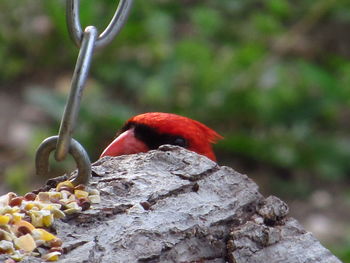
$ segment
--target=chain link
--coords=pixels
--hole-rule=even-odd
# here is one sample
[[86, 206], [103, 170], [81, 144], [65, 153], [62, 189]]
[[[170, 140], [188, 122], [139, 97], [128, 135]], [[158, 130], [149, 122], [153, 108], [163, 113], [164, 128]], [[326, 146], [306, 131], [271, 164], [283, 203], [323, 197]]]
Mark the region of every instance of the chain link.
[[80, 143], [72, 138], [72, 134], [77, 120], [82, 94], [88, 75], [94, 50], [105, 46], [111, 42], [120, 31], [128, 16], [133, 0], [120, 0], [118, 7], [111, 21], [105, 30], [99, 36], [95, 26], [88, 26], [82, 31], [79, 15], [79, 0], [67, 0], [67, 10], [66, 10], [68, 30], [74, 42], [80, 49], [72, 79], [70, 92], [61, 122], [58, 136], [53, 136], [46, 139], [41, 143], [36, 153], [36, 173], [40, 176], [47, 174], [49, 167], [49, 156], [51, 152], [55, 150], [55, 157], [56, 161], [61, 161], [65, 159], [68, 153], [72, 155], [77, 165], [78, 171], [78, 176], [71, 181], [75, 184], [83, 183], [87, 184], [91, 174], [91, 163], [85, 150]]
[[[72, 181], [75, 185], [82, 184], [87, 184], [91, 173], [91, 164], [88, 155], [80, 143], [73, 139], [71, 141], [69, 148], [69, 152], [73, 157], [77, 165], [78, 170], [78, 174]], [[35, 165], [36, 163], [36, 171], [37, 175], [42, 176], [46, 176], [49, 169], [49, 157], [51, 152], [56, 149], [56, 145], [58, 140], [58, 136], [51, 136], [53, 137], [46, 138], [40, 145], [37, 151], [36, 156]]]
[[[124, 24], [127, 18], [131, 8], [133, 0], [120, 0], [118, 7], [114, 15], [109, 24], [106, 28], [98, 37], [96, 41], [96, 48], [101, 48], [109, 44], [116, 36], [120, 31]], [[73, 41], [80, 48], [82, 41], [82, 37], [83, 33], [80, 21], [79, 12], [79, 6], [80, 0], [67, 0], [67, 20], [68, 30]]]

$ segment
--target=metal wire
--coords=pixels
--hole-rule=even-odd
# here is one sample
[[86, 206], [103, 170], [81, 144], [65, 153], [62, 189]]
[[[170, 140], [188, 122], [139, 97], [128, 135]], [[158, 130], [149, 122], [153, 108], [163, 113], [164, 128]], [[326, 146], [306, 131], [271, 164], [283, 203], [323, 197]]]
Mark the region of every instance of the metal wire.
[[[83, 184], [88, 184], [91, 173], [91, 164], [88, 155], [85, 150], [80, 143], [73, 139], [71, 139], [69, 148], [69, 152], [73, 157], [77, 165], [78, 174], [72, 181], [74, 185]], [[57, 142], [58, 140], [58, 136], [53, 136], [46, 139], [42, 142], [37, 150], [35, 159], [36, 171], [37, 175], [44, 176], [48, 174], [49, 168], [49, 157], [51, 152], [56, 149]]]
[[36, 171], [39, 176], [47, 174], [49, 167], [49, 157], [51, 152], [55, 149], [55, 160], [60, 161], [65, 159], [68, 153], [72, 155], [77, 163], [78, 173], [77, 177], [71, 181], [75, 184], [87, 184], [89, 180], [91, 172], [91, 163], [87, 154], [83, 147], [77, 141], [72, 138], [72, 134], [77, 120], [82, 94], [88, 75], [92, 57], [95, 49], [103, 47], [110, 43], [119, 32], [127, 19], [133, 0], [120, 0], [118, 7], [111, 21], [105, 30], [99, 36], [96, 27], [92, 26], [86, 27], [83, 33], [79, 17], [79, 0], [67, 0], [67, 20], [68, 30], [74, 42], [80, 49], [72, 79], [71, 89], [61, 122], [58, 136], [53, 136], [44, 140], [39, 147], [36, 153]]
[[[106, 28], [98, 37], [96, 41], [96, 48], [101, 48], [109, 44], [116, 36], [120, 31], [128, 17], [133, 1], [134, 0], [120, 0], [118, 6], [114, 15], [109, 24]], [[82, 37], [83, 33], [80, 21], [79, 10], [79, 6], [80, 0], [67, 0], [67, 11], [66, 9], [67, 16], [67, 20], [68, 30], [73, 41], [79, 48], [82, 42]]]
[[95, 27], [89, 25], [85, 30], [82, 43], [73, 75], [71, 86], [71, 90], [69, 96], [64, 112], [59, 131], [59, 138], [57, 144], [57, 148], [55, 152], [55, 158], [58, 162], [64, 160], [67, 155], [73, 130], [76, 122], [83, 90], [87, 79], [97, 35], [97, 31]]

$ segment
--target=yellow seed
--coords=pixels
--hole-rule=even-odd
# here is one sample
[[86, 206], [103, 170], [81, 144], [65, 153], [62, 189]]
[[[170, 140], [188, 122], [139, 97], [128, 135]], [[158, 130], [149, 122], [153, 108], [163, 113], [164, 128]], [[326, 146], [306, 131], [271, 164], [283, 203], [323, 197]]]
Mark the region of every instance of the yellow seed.
[[21, 209], [17, 206], [12, 207], [8, 206], [7, 205], [3, 211], [2, 210], [3, 214], [5, 213], [12, 214], [16, 212], [19, 212], [20, 210]]
[[57, 237], [47, 231], [43, 229], [39, 228], [32, 230], [32, 233], [35, 239], [40, 239], [45, 241], [49, 241], [56, 238]]
[[56, 204], [50, 203], [52, 204], [49, 204], [43, 207], [42, 210], [47, 210], [52, 211], [58, 209], [60, 209], [62, 205], [60, 204]]
[[12, 214], [14, 212], [15, 212], [19, 211], [18, 207], [17, 209], [13, 209], [13, 207], [11, 207], [7, 205], [7, 206], [2, 207], [0, 210], [0, 214], [2, 215], [7, 214], [5, 213]]
[[15, 223], [15, 226], [18, 228], [22, 226], [26, 227], [27, 228], [31, 231], [35, 229], [35, 228], [32, 224], [27, 221], [23, 220], [19, 220], [21, 221]]
[[84, 198], [88, 197], [89, 193], [85, 191], [81, 190], [76, 190], [75, 189], [74, 194], [77, 198]]
[[53, 215], [51, 214], [49, 215], [43, 216], [42, 221], [43, 221], [43, 225], [46, 227], [47, 227], [51, 226], [54, 220]]
[[25, 205], [24, 209], [28, 211], [30, 210], [35, 206], [34, 203], [31, 202], [26, 204]]
[[64, 213], [68, 215], [73, 214], [79, 212], [83, 211], [82, 210], [82, 208], [80, 207], [76, 208], [69, 208], [65, 210], [64, 209]]
[[14, 242], [16, 247], [23, 250], [27, 252], [31, 252], [32, 251], [37, 247], [35, 242], [33, 238], [30, 234], [27, 234], [15, 239]]
[[53, 210], [53, 206], [50, 204], [48, 205], [43, 207], [42, 210], [46, 210], [51, 211]]
[[42, 227], [43, 225], [43, 216], [41, 215], [37, 215], [32, 213], [31, 216], [31, 223], [36, 227]]
[[62, 254], [59, 252], [56, 251], [49, 253], [43, 256], [42, 259], [46, 261], [56, 261], [60, 258], [58, 257]]
[[54, 218], [64, 218], [65, 216], [65, 215], [61, 210], [57, 209], [53, 209], [52, 211]]
[[61, 187], [62, 188], [64, 186], [68, 187], [73, 189], [74, 187], [73, 183], [72, 182], [67, 180], [67, 181], [60, 182], [56, 187], [56, 190], [59, 191]]
[[60, 199], [62, 196], [61, 192], [48, 192], [48, 193], [50, 197], [50, 199]]
[[10, 216], [6, 215], [0, 215], [0, 225], [4, 225], [8, 224], [10, 220]]
[[78, 210], [81, 211], [81, 208], [76, 201], [72, 202], [71, 202], [66, 205], [68, 207], [66, 208], [72, 209], [76, 209], [78, 212]]
[[24, 214], [16, 212], [12, 214], [14, 215], [13, 216], [12, 220], [14, 224], [15, 224], [22, 220], [22, 218], [24, 215]]

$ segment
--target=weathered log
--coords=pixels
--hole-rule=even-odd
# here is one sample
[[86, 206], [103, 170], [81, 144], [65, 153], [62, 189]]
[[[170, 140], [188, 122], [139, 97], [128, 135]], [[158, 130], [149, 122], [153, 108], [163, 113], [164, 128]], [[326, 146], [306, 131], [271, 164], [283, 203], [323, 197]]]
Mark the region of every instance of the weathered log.
[[[335, 263], [340, 261], [325, 248], [308, 232], [303, 229], [295, 219], [288, 217], [288, 206], [282, 201], [275, 197], [264, 198], [258, 191], [258, 187], [252, 180], [228, 167], [221, 167], [207, 158], [181, 148], [172, 146], [162, 146], [159, 150], [133, 155], [114, 157], [105, 157], [94, 164], [91, 185], [101, 192], [102, 202], [85, 211], [63, 221], [57, 221], [54, 226], [58, 236], [62, 239], [65, 253], [60, 259], [60, 263], [91, 262], [215, 262], [288, 262], [292, 263], [313, 262]], [[42, 262], [38, 259], [31, 258], [23, 262]]]

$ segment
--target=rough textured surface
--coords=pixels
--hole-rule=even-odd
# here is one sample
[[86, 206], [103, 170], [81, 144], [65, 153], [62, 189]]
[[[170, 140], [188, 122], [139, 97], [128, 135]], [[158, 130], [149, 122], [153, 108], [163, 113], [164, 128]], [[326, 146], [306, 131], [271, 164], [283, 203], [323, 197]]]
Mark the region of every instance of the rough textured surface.
[[[216, 262], [340, 262], [309, 233], [304, 230], [295, 220], [287, 217], [288, 211], [287, 205], [276, 197], [264, 198], [258, 191], [258, 186], [246, 176], [238, 173], [227, 167], [220, 167], [215, 163], [206, 158], [178, 147], [164, 146], [158, 150], [136, 155], [123, 156], [114, 158], [106, 157], [94, 164], [91, 185], [101, 191], [102, 202], [92, 208], [64, 221], [54, 223], [57, 234], [63, 241], [66, 254], [58, 261], [64, 263], [87, 262]], [[24, 262], [40, 262], [40, 260], [30, 258]]]

